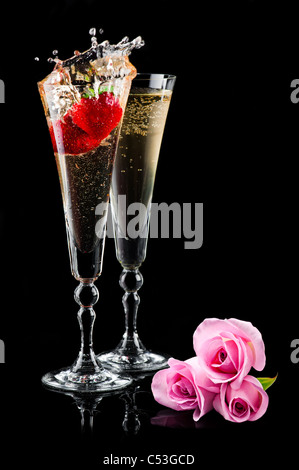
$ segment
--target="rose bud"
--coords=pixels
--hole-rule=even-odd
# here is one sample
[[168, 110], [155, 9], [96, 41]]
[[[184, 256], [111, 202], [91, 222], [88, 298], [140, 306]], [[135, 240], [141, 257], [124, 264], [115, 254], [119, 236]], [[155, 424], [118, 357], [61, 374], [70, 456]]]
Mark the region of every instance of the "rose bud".
[[267, 410], [269, 398], [259, 381], [255, 377], [248, 375], [244, 379], [239, 389], [235, 390], [231, 385], [233, 384], [223, 383], [220, 388], [220, 393], [215, 397], [213, 405], [216, 411], [217, 411], [227, 420], [235, 422], [253, 421], [259, 419]]

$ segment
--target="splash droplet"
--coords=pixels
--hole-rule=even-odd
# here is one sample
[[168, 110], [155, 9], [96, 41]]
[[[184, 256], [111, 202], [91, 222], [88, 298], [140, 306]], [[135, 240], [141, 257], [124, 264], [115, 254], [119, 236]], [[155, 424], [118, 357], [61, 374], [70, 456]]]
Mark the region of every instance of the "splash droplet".
[[39, 57], [35, 57], [34, 59], [35, 61], [39, 61], [40, 60]]
[[101, 27], [99, 30], [99, 34], [103, 34], [104, 32], [104, 31]]
[[119, 45], [117, 46], [122, 45], [128, 42], [129, 41], [129, 37], [128, 36], [124, 36], [126, 37], [123, 37], [121, 41], [116, 45]]
[[91, 36], [95, 36], [96, 34], [96, 28], [90, 28], [89, 33]]
[[55, 56], [59, 55], [58, 54], [58, 50], [54, 49], [56, 50], [53, 50], [52, 54]]
[[[140, 36], [129, 42], [129, 39], [126, 35], [119, 43], [114, 45], [110, 44], [108, 40], [104, 40], [99, 44], [96, 36], [91, 34], [97, 33], [95, 28], [90, 28], [89, 33], [91, 36], [91, 48], [81, 54], [79, 51], [74, 51], [74, 56], [70, 58], [63, 61], [60, 60], [56, 57], [48, 62], [54, 62], [64, 67], [68, 67], [79, 62], [84, 62], [86, 57], [87, 61], [99, 59], [108, 56], [113, 55], [117, 55], [121, 57], [129, 55], [134, 48], [140, 48], [144, 43]], [[108, 72], [110, 69], [110, 63], [108, 63]], [[125, 70], [121, 70], [121, 74], [125, 73]]]

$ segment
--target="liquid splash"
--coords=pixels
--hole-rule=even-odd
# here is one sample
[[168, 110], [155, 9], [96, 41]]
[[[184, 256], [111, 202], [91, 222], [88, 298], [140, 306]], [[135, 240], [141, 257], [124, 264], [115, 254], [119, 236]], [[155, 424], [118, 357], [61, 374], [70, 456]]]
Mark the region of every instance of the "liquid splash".
[[[58, 61], [63, 67], [67, 67], [75, 63], [94, 60], [108, 56], [127, 56], [131, 53], [133, 49], [138, 49], [144, 46], [144, 42], [140, 35], [131, 41], [126, 35], [121, 41], [116, 44], [111, 44], [108, 40], [98, 43], [96, 36], [92, 36], [91, 39], [92, 44], [90, 49], [80, 54], [76, 54], [72, 57], [63, 61]], [[58, 62], [55, 58], [54, 61]]]
[[[71, 58], [62, 61], [58, 56], [58, 50], [54, 49], [48, 62], [55, 64], [52, 72], [43, 80], [39, 84], [40, 90], [46, 90], [51, 103], [49, 109], [52, 119], [59, 119], [63, 117], [74, 103], [80, 102], [81, 97], [88, 98], [94, 97], [98, 98], [99, 94], [107, 90], [118, 94], [118, 87], [123, 85], [116, 80], [125, 78], [132, 79], [136, 76], [136, 69], [129, 61], [128, 56], [134, 48], [139, 50], [144, 44], [143, 39], [139, 36], [131, 41], [126, 36], [116, 44], [112, 44], [107, 40], [98, 43], [95, 28], [90, 28], [89, 33], [91, 40], [91, 47], [84, 52], [76, 50]], [[102, 34], [104, 30], [100, 29], [98, 33]], [[44, 92], [41, 92], [42, 97]]]
[[[139, 36], [130, 41], [127, 35], [116, 44], [111, 44], [107, 39], [99, 43], [96, 34], [97, 33], [96, 28], [93, 27], [89, 29], [89, 34], [91, 37], [91, 47], [86, 51], [81, 53], [80, 51], [76, 50], [74, 52], [74, 56], [65, 60], [58, 59], [58, 50], [53, 50], [52, 55], [56, 57], [47, 58], [49, 63], [54, 63], [58, 66], [63, 67], [68, 67], [76, 63], [94, 60], [108, 56], [127, 56], [131, 53], [133, 49], [138, 49], [144, 46], [144, 40]], [[100, 27], [99, 34], [103, 34], [104, 30]]]

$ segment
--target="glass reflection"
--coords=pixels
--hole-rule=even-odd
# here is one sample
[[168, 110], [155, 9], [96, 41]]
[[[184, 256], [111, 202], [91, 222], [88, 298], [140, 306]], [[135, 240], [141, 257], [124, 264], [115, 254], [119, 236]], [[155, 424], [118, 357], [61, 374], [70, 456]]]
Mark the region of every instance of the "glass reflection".
[[[144, 376], [135, 377], [133, 384], [124, 391], [120, 390], [111, 392], [99, 393], [86, 393], [84, 394], [73, 391], [66, 392], [61, 390], [54, 389], [43, 384], [43, 388], [49, 391], [66, 396], [71, 397], [80, 413], [81, 433], [82, 436], [93, 436], [95, 429], [94, 417], [101, 412], [102, 405], [99, 409], [100, 403], [104, 402], [104, 406], [117, 406], [115, 400], [122, 402], [122, 417], [119, 423], [115, 423], [115, 426], [121, 426], [126, 436], [137, 435], [141, 427], [143, 419], [149, 421], [150, 417], [148, 412], [137, 402], [143, 402], [137, 398], [142, 395], [142, 399], [147, 396], [152, 399], [151, 393], [144, 385], [140, 380], [144, 378]], [[108, 404], [108, 397], [113, 399], [112, 403]]]

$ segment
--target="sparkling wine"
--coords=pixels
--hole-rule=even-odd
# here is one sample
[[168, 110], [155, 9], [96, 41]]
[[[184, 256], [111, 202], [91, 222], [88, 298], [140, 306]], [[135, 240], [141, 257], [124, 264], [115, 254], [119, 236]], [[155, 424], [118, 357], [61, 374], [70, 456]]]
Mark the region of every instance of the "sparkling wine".
[[[97, 205], [101, 203], [107, 203], [109, 199], [110, 183], [114, 157], [116, 151], [118, 136], [118, 127], [97, 148], [85, 153], [77, 155], [60, 154], [56, 153], [55, 155], [62, 191], [67, 231], [70, 241], [69, 245], [70, 249], [71, 263], [73, 274], [80, 273], [80, 277], [87, 278], [94, 278], [101, 269], [102, 259], [100, 255], [103, 247], [105, 233], [97, 233], [98, 221], [106, 214], [98, 214], [96, 210]], [[103, 230], [106, 224], [102, 224]]]
[[[129, 269], [139, 267], [145, 258], [148, 234], [148, 228], [150, 213], [150, 208], [159, 153], [166, 119], [172, 94], [171, 90], [157, 90], [149, 88], [134, 88], [134, 82], [129, 96], [123, 121], [115, 165], [112, 177], [111, 198], [115, 234], [117, 257], [122, 266]], [[129, 237], [127, 231], [127, 226], [135, 215], [127, 215], [121, 212], [118, 206], [118, 198], [121, 194], [126, 196], [126, 207], [134, 203], [142, 203], [146, 210], [139, 220], [138, 230], [141, 235], [136, 238]]]

